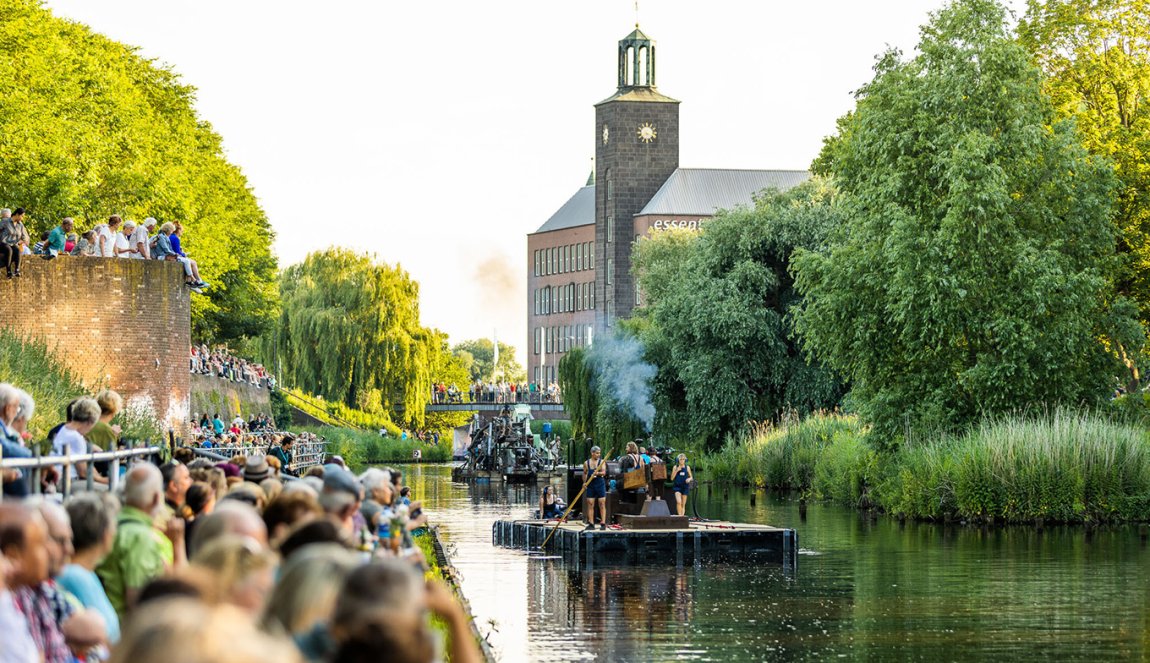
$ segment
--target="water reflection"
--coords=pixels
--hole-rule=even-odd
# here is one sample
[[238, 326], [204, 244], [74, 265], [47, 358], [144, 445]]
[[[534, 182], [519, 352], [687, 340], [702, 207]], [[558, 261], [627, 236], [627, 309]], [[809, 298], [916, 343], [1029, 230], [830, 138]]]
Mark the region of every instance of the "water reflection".
[[1026, 528], [988, 529], [940, 526], [873, 519], [843, 508], [814, 504], [801, 519], [797, 503], [759, 494], [752, 505], [751, 492], [739, 489], [698, 491], [699, 511], [705, 516], [797, 527], [805, 554], [793, 576], [776, 566], [749, 563], [575, 568], [559, 560], [491, 546], [491, 523], [496, 519], [526, 517], [538, 500], [537, 486], [451, 485], [448, 467], [411, 467], [408, 478], [416, 495], [426, 500], [463, 576], [464, 591], [502, 661], [804, 660], [838, 657], [874, 660], [1102, 659], [1141, 659], [1150, 656], [1150, 560], [1137, 528], [1051, 528], [1041, 532]]

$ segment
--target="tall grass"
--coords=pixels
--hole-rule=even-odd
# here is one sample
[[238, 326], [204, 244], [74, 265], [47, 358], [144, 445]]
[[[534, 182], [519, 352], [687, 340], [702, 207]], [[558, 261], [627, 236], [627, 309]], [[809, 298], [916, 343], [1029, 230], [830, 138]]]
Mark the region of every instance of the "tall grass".
[[899, 470], [883, 489], [885, 506], [892, 512], [924, 517], [954, 516], [973, 520], [1013, 522], [1033, 521], [1080, 522], [1145, 519], [1150, 517], [1142, 508], [1150, 494], [1150, 445], [1142, 428], [1114, 421], [1104, 415], [1062, 410], [1038, 416], [991, 419], [964, 436], [905, 446], [898, 454]]
[[1061, 410], [1043, 414], [989, 419], [965, 435], [910, 442], [892, 450], [878, 452], [855, 417], [817, 416], [781, 426], [760, 426], [707, 458], [710, 475], [716, 479], [787, 490], [856, 506], [875, 507], [896, 515], [920, 519], [959, 519], [986, 522], [1090, 522], [1150, 519], [1150, 443], [1143, 428], [1102, 414]]
[[21, 336], [6, 328], [0, 328], [0, 382], [6, 382], [26, 391], [32, 396], [36, 406], [29, 428], [35, 441], [45, 438], [49, 429], [64, 420], [65, 410], [70, 400], [87, 393], [79, 377], [59, 360], [54, 349], [41, 339]]

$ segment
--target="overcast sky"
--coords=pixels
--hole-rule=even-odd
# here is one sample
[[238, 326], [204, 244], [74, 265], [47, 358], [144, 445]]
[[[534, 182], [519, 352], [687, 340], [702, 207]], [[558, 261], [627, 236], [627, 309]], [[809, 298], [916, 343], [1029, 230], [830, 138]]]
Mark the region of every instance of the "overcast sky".
[[[46, 0], [55, 14], [79, 21], [170, 66], [198, 90], [197, 110], [223, 137], [228, 157], [244, 170], [276, 232], [275, 249], [283, 266], [302, 260], [308, 252], [335, 244], [376, 254], [380, 260], [401, 264], [421, 284], [422, 322], [449, 332], [453, 342], [494, 333], [517, 346], [521, 361], [526, 340], [526, 238], [583, 184], [591, 170], [595, 136], [593, 104], [613, 94], [616, 83], [616, 42], [635, 27], [635, 8], [630, 0], [403, 1], [333, 0], [321, 3], [278, 0]], [[798, 169], [807, 168], [837, 118], [853, 106], [852, 92], [869, 79], [874, 57], [889, 45], [912, 51], [921, 25], [943, 0], [805, 0], [646, 0], [640, 4], [640, 27], [658, 43], [658, 90], [681, 101], [681, 166]]]

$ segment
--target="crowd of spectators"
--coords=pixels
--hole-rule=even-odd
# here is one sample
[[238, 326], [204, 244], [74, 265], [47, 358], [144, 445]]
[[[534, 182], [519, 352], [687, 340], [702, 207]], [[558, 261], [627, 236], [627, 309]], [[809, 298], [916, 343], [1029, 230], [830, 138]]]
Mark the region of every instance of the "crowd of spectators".
[[183, 268], [187, 285], [199, 294], [209, 286], [200, 276], [197, 262], [184, 252], [181, 245], [182, 223], [160, 223], [153, 217], [148, 217], [138, 225], [132, 221], [123, 221], [119, 215], [111, 215], [106, 223], [99, 223], [84, 232], [78, 232], [73, 219], [67, 216], [52, 230], [41, 234], [38, 242], [33, 243], [24, 222], [26, 211], [22, 208], [2, 208], [0, 212], [0, 262], [7, 278], [20, 277], [23, 256], [37, 255], [45, 259], [51, 259], [61, 256], [163, 260], [179, 262]]
[[211, 349], [205, 344], [190, 346], [190, 371], [194, 374], [209, 375], [235, 382], [243, 382], [256, 387], [275, 390], [276, 380], [261, 364], [233, 356], [223, 347]]
[[520, 382], [490, 382], [476, 381], [469, 384], [467, 390], [463, 392], [456, 384], [435, 383], [430, 387], [433, 403], [474, 403], [478, 402], [493, 403], [561, 403], [561, 394], [558, 384], [552, 382], [548, 384]]
[[[447, 626], [451, 661], [469, 663], [480, 659], [463, 607], [440, 581], [424, 581], [426, 562], [412, 535], [427, 522], [419, 503], [409, 500], [400, 471], [374, 468], [356, 476], [334, 457], [297, 480], [276, 478], [270, 468], [271, 454], [234, 457], [222, 462], [189, 458], [190, 449], [179, 449], [174, 460], [160, 464], [144, 458], [123, 466], [116, 489], [74, 490], [63, 500], [61, 494], [29, 495], [28, 476], [18, 470], [2, 472], [6, 498], [0, 505], [0, 661], [15, 663], [102, 661], [141, 663], [200, 662], [273, 663], [392, 661], [424, 663], [444, 658], [443, 646], [427, 618], [433, 613]], [[5, 458], [27, 455], [27, 422], [34, 406], [27, 394], [7, 384], [0, 384], [0, 437]], [[68, 445], [117, 431], [103, 420], [100, 398], [75, 401], [53, 440]], [[103, 402], [115, 404], [114, 392], [102, 392]]]

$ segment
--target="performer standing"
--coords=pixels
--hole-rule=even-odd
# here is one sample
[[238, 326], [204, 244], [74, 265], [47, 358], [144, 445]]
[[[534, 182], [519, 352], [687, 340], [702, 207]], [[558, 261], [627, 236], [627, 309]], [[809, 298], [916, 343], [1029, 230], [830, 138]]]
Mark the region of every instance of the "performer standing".
[[595, 507], [598, 506], [601, 514], [601, 529], [605, 530], [607, 521], [606, 498], [606, 463], [601, 457], [601, 450], [599, 446], [592, 446], [591, 451], [591, 458], [584, 463], [584, 477], [594, 476], [585, 490], [585, 504], [584, 511], [587, 524], [586, 529], [594, 529], [595, 517]]
[[677, 457], [677, 464], [674, 471], [673, 478], [673, 490], [675, 494], [677, 514], [681, 516], [685, 515], [685, 509], [690, 489], [690, 484], [693, 483], [693, 474], [690, 467], [686, 464], [686, 455], [681, 453]]

